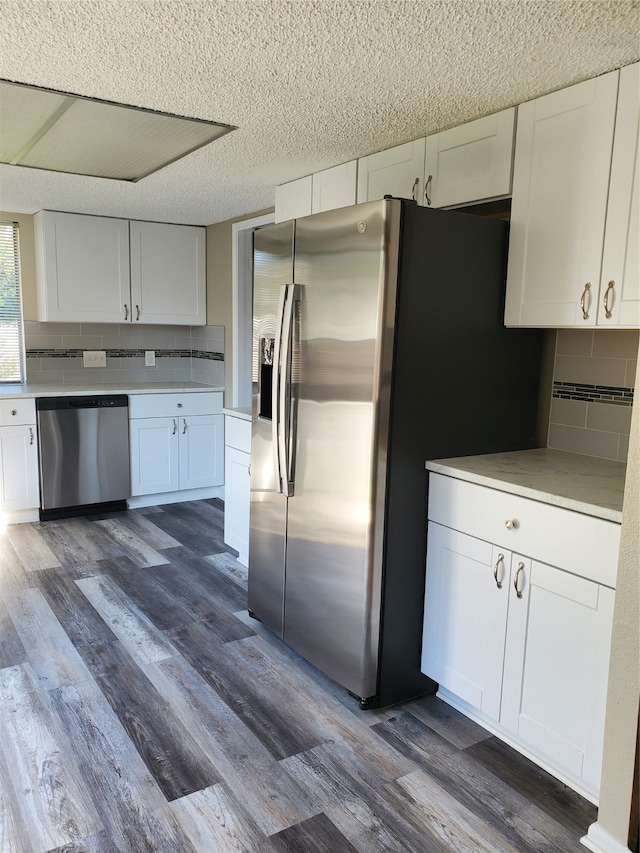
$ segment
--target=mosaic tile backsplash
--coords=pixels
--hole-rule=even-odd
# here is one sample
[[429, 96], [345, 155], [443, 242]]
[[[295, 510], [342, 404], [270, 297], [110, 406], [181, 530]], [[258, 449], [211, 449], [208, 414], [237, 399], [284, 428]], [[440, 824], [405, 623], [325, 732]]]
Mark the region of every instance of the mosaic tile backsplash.
[[[193, 327], [157, 325], [133, 326], [129, 324], [47, 323], [29, 322], [25, 323], [25, 338], [27, 381], [32, 384], [69, 384], [134, 382], [193, 381], [223, 386], [225, 381], [224, 356], [224, 326]], [[103, 350], [106, 354], [106, 368], [84, 368], [83, 363], [83, 350]], [[145, 354], [146, 350], [154, 350], [156, 357], [156, 367], [145, 367]]]
[[557, 334], [554, 376], [547, 443], [549, 447], [622, 462], [627, 459], [639, 340], [640, 333], [636, 331], [607, 331], [559, 330]]

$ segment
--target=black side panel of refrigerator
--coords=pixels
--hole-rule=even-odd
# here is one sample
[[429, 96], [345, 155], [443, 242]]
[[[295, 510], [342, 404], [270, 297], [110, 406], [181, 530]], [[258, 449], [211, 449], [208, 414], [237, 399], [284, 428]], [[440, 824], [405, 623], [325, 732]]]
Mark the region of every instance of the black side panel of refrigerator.
[[430, 459], [534, 448], [542, 342], [540, 330], [506, 329], [503, 324], [508, 234], [508, 224], [475, 216], [418, 207], [410, 203], [404, 204], [402, 229], [387, 479], [386, 540], [383, 574], [383, 607], [377, 704], [384, 707], [433, 690], [436, 684], [419, 672], [425, 573], [428, 477], [423, 464]]

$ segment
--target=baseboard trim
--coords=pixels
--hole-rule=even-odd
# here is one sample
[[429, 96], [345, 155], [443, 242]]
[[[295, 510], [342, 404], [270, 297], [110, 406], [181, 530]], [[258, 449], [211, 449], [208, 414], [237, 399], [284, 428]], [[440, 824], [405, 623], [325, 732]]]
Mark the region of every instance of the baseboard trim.
[[190, 489], [166, 493], [161, 493], [148, 495], [136, 496], [129, 498], [127, 502], [130, 509], [173, 503], [212, 498], [219, 498], [224, 499], [224, 486], [219, 486], [194, 489]]
[[589, 827], [587, 835], [580, 839], [581, 844], [593, 853], [630, 853], [629, 848], [624, 844], [616, 839], [607, 831], [596, 822]]

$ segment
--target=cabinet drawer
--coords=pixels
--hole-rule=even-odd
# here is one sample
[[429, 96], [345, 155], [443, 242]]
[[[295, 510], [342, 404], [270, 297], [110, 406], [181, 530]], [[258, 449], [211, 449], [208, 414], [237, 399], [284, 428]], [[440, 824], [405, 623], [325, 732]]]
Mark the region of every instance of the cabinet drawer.
[[33, 398], [13, 398], [0, 401], [0, 425], [23, 425], [36, 423], [35, 402]]
[[222, 392], [189, 392], [187, 393], [166, 393], [134, 394], [129, 397], [129, 418], [188, 416], [222, 413]]
[[232, 447], [247, 453], [251, 453], [251, 422], [243, 419], [231, 416], [225, 416], [225, 446]]
[[[610, 587], [615, 587], [620, 533], [620, 526], [616, 523], [446, 476], [432, 473], [429, 479], [429, 519], [518, 553], [566, 570]], [[507, 522], [513, 522], [513, 527], [507, 528]]]

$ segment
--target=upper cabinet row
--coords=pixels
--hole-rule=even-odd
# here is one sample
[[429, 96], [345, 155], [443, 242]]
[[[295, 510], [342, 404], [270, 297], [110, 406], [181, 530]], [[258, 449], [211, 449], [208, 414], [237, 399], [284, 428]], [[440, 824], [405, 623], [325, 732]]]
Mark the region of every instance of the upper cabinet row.
[[640, 104], [640, 65], [636, 64], [537, 99], [519, 106], [515, 158], [505, 321], [507, 325], [550, 327], [640, 327], [640, 275], [638, 245], [639, 222], [638, 211], [639, 182], [638, 165], [638, 144]]
[[292, 182], [276, 188], [275, 221], [281, 221], [352, 204], [379, 199], [387, 195], [413, 199], [423, 206], [444, 207], [456, 206], [511, 195], [511, 190], [515, 117], [515, 107], [427, 137], [391, 148]]
[[137, 221], [46, 211], [41, 211], [34, 216], [36, 252], [36, 271], [38, 302], [38, 319], [42, 321], [192, 325], [206, 325], [206, 233], [203, 227]]
[[640, 64], [635, 64], [519, 105], [514, 150], [515, 108], [300, 179], [276, 189], [276, 219], [280, 221], [389, 195], [415, 199], [419, 204], [437, 207], [453, 207], [512, 195], [505, 319], [506, 326], [640, 328], [639, 203], [639, 166]]

